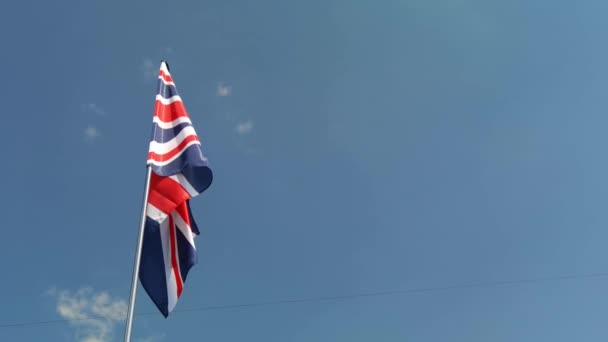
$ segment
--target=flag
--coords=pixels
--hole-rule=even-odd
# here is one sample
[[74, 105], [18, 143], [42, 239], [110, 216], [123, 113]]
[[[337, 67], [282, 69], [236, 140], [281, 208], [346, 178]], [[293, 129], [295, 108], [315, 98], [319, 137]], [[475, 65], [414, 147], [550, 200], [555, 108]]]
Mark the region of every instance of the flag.
[[172, 78], [167, 64], [163, 60], [160, 67], [153, 121], [153, 130], [150, 143], [147, 163], [152, 168], [151, 172], [139, 276], [142, 285], [154, 303], [166, 318], [173, 309], [182, 293], [188, 272], [197, 261], [194, 239], [200, 233], [193, 218], [189, 203], [190, 199], [205, 191], [212, 183], [212, 172], [208, 165], [208, 160], [202, 153], [201, 144]]

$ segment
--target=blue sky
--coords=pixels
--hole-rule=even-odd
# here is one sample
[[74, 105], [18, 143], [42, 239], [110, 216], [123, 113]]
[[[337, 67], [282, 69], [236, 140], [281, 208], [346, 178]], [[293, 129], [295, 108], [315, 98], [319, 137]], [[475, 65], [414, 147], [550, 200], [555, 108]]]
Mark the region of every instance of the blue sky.
[[[92, 321], [0, 328], [0, 341], [121, 341], [123, 324], [116, 316], [128, 296], [141, 201], [155, 89], [154, 77], [160, 60], [166, 58], [214, 170], [214, 185], [191, 203], [202, 234], [197, 239], [200, 263], [191, 271], [178, 309], [506, 280], [606, 272], [608, 160], [605, 154], [608, 126], [608, 49], [604, 46], [606, 1], [406, 1], [182, 1], [115, 1], [9, 2], [1, 11], [3, 82], [0, 93], [5, 115], [0, 151], [4, 157], [0, 204], [3, 220], [0, 242], [4, 310], [0, 310], [0, 324], [91, 317]], [[173, 314], [166, 321], [140, 288], [136, 312], [154, 314], [135, 317], [134, 340], [142, 342], [189, 340], [198, 341], [607, 341], [608, 277], [593, 278], [367, 298]]]

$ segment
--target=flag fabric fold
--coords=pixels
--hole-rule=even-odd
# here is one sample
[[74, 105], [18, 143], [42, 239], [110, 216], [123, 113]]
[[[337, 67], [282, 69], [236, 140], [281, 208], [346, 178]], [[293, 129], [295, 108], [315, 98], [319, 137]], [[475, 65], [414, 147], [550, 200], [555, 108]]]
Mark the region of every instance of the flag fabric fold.
[[212, 183], [212, 172], [201, 149], [201, 144], [172, 78], [167, 64], [163, 60], [160, 67], [153, 121], [153, 130], [148, 152], [148, 165], [152, 168], [146, 213], [139, 278], [144, 288], [154, 303], [165, 317], [172, 311], [182, 293], [185, 280], [190, 269], [197, 261], [197, 257], [194, 239], [200, 233], [192, 215], [189, 203], [190, 199], [205, 191]]

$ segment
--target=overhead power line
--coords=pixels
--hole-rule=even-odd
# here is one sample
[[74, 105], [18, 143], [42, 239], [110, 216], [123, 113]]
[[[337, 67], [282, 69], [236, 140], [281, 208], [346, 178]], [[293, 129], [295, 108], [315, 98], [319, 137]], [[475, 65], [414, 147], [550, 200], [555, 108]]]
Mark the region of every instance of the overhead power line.
[[[283, 305], [303, 303], [309, 303], [357, 299], [362, 298], [409, 294], [434, 292], [463, 289], [496, 287], [501, 286], [530, 284], [543, 282], [586, 279], [608, 277], [608, 272], [595, 273], [572, 275], [567, 275], [510, 280], [478, 282], [465, 284], [432, 287], [412, 288], [408, 289], [374, 292], [366, 292], [332, 296], [277, 300], [273, 301], [256, 302], [237, 304], [232, 304], [213, 306], [206, 306], [174, 310], [173, 313], [180, 313], [223, 310], [249, 308], [278, 305]], [[80, 321], [94, 320], [97, 318], [91, 318], [87, 319], [60, 319], [39, 321], [19, 322], [0, 324], [0, 328], [23, 327], [50, 324], [66, 323]], [[143, 316], [157, 314], [159, 312], [145, 312], [134, 315], [137, 316]]]

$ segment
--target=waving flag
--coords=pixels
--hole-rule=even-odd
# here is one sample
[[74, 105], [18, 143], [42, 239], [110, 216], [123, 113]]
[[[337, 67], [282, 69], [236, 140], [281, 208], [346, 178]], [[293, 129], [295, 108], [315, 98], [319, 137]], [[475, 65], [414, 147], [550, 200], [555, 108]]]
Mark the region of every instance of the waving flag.
[[199, 232], [190, 210], [189, 200], [204, 191], [211, 185], [213, 175], [201, 150], [201, 144], [177, 90], [166, 63], [161, 62], [153, 121], [153, 132], [149, 148], [148, 163], [152, 170], [151, 174], [139, 276], [142, 285], [157, 307], [165, 317], [173, 310], [181, 294], [189, 270], [197, 261], [194, 239]]

